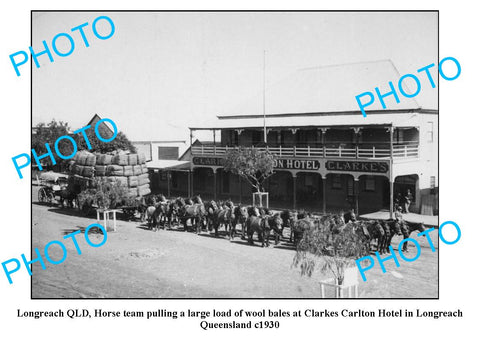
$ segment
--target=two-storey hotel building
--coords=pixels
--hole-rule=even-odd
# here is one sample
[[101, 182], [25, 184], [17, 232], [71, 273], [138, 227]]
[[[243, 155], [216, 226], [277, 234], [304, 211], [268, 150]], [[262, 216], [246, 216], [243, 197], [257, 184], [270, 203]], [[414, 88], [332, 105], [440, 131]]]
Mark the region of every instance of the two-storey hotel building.
[[[299, 209], [303, 208], [319, 212], [336, 212], [353, 208], [358, 213], [362, 214], [385, 209], [392, 211], [395, 197], [404, 197], [409, 189], [412, 196], [410, 211], [426, 214], [436, 214], [438, 209], [438, 109], [423, 109], [413, 98], [403, 98], [399, 104], [392, 98], [383, 98], [390, 107], [383, 109], [378, 102], [371, 106], [364, 118], [355, 102], [354, 95], [374, 88], [372, 84], [380, 88], [400, 77], [390, 61], [302, 69], [265, 92], [268, 114], [262, 114], [262, 101], [254, 99], [235, 114], [219, 115], [213, 123], [190, 127], [191, 138], [190, 161], [190, 192], [217, 199], [228, 198], [250, 203], [252, 188], [237, 176], [223, 170], [223, 160], [228, 150], [241, 146], [266, 149], [276, 155], [275, 172], [267, 181], [265, 186], [269, 194], [271, 207]], [[197, 130], [211, 130], [213, 142], [194, 141]], [[264, 144], [264, 133], [268, 136]]]

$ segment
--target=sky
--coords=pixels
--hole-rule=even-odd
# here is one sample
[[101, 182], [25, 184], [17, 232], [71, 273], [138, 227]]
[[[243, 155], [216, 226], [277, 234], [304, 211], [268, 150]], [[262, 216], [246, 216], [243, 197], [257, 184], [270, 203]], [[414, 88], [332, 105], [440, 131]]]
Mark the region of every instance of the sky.
[[[35, 51], [42, 51], [42, 40], [46, 40], [50, 47], [53, 38], [57, 33], [69, 32], [76, 43], [72, 54], [63, 58], [53, 54], [55, 62], [51, 63], [46, 55], [39, 56], [40, 68], [33, 67], [32, 77], [33, 125], [53, 119], [65, 121], [73, 128], [83, 127], [95, 113], [113, 119], [120, 130], [126, 133], [131, 140], [189, 140], [188, 126], [197, 125], [233, 111], [248, 98], [256, 96], [263, 88], [263, 55], [266, 50], [266, 86], [273, 84], [299, 69], [311, 67], [389, 59], [393, 62], [400, 75], [411, 73], [424, 66], [438, 62], [438, 37], [437, 14], [429, 12], [290, 12], [258, 13], [246, 12], [103, 12], [38, 12], [33, 14], [32, 31], [32, 46]], [[106, 15], [114, 21], [115, 29], [113, 36], [106, 40], [97, 39], [92, 32], [92, 23], [99, 15]], [[421, 93], [415, 98], [422, 108], [437, 109], [437, 91], [423, 85]], [[89, 22], [84, 30], [90, 46], [85, 46], [78, 32], [70, 32], [71, 28]], [[97, 28], [101, 35], [109, 33], [107, 21], [99, 21]], [[57, 42], [58, 49], [65, 52], [70, 47], [62, 37]]]

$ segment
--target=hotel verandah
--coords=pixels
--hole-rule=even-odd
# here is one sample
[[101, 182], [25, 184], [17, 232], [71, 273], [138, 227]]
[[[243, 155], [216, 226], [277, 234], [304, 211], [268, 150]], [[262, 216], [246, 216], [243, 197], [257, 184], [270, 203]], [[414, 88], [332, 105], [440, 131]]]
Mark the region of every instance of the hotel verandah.
[[[252, 191], [248, 184], [230, 173], [223, 171], [222, 160], [228, 150], [240, 146], [266, 148], [277, 156], [275, 174], [266, 182], [266, 190], [270, 193], [270, 207], [303, 208], [318, 212], [334, 212], [353, 208], [361, 214], [392, 208], [394, 194], [404, 194], [409, 188], [414, 197], [410, 211], [427, 214], [437, 214], [438, 207], [438, 110], [434, 108], [423, 108], [413, 99], [402, 98], [398, 105], [393, 98], [384, 98], [388, 107], [385, 111], [378, 101], [367, 109], [367, 117], [363, 117], [355, 101], [355, 95], [365, 91], [371, 91], [376, 86], [388, 93], [388, 81], [396, 81], [400, 76], [390, 61], [373, 62], [303, 69], [298, 71], [266, 90], [266, 109], [267, 145], [263, 143], [264, 125], [262, 95], [247, 101], [235, 112], [219, 115], [215, 121], [191, 127], [191, 147], [181, 158], [180, 170], [173, 164], [157, 173], [159, 189], [166, 186], [160, 179], [161, 172], [168, 175], [163, 177], [171, 190], [191, 195], [200, 194], [206, 198], [224, 199], [228, 198], [250, 204]], [[198, 130], [211, 130], [212, 138], [209, 142], [193, 141]]]

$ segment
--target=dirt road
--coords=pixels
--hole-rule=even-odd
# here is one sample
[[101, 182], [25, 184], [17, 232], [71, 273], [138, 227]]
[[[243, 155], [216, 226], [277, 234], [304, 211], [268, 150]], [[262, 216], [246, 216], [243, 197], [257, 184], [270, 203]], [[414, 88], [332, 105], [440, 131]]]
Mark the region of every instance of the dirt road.
[[[76, 236], [82, 255], [78, 254], [71, 239], [63, 240], [63, 236], [77, 230], [83, 230], [96, 220], [80, 216], [75, 210], [36, 204], [34, 198], [33, 211], [33, 247], [39, 249], [42, 254], [44, 246], [52, 240], [62, 240], [67, 249], [67, 258], [62, 264], [54, 265], [47, 262], [45, 271], [38, 263], [33, 265], [32, 298], [256, 298], [320, 298], [318, 279], [327, 277], [316, 274], [315, 278], [301, 277], [298, 268], [290, 268], [295, 252], [286, 240], [276, 247], [262, 248], [258, 244], [251, 246], [239, 238], [230, 243], [225, 237], [215, 238], [207, 233], [199, 235], [188, 232], [172, 230], [149, 231], [139, 222], [118, 221], [117, 232], [108, 232], [108, 239], [102, 247], [94, 248], [87, 244], [83, 234]], [[425, 239], [421, 238], [422, 254], [418, 260], [411, 263], [401, 262], [401, 268], [396, 268], [393, 261], [386, 262], [388, 273], [383, 274], [378, 266], [367, 273], [368, 282], [361, 282], [359, 289], [360, 297], [388, 298], [393, 297], [438, 297], [437, 252], [431, 253]], [[60, 247], [53, 245], [48, 252], [55, 261], [62, 257]], [[102, 235], [95, 234], [90, 236], [93, 243], [100, 243]], [[401, 237], [395, 237], [394, 244], [398, 243]]]

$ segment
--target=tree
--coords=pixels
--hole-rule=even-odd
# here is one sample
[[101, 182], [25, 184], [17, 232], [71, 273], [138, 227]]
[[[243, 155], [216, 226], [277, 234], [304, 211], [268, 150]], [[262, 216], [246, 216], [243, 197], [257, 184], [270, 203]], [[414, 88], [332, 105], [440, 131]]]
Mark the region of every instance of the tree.
[[[73, 134], [72, 130], [66, 122], [53, 120], [49, 124], [41, 123], [37, 124], [34, 130], [36, 133], [32, 134], [32, 147], [39, 156], [45, 154], [47, 150], [44, 144], [48, 143], [53, 153], [55, 153], [54, 146], [58, 138], [65, 135], [71, 136], [75, 141], [77, 145], [77, 152], [81, 150], [87, 150], [91, 152], [107, 153], [117, 150], [124, 150], [132, 152], [136, 152], [136, 148], [126, 136], [123, 132], [119, 131], [113, 141], [106, 143], [98, 139], [96, 135], [94, 125], [85, 131], [92, 149], [88, 149], [88, 147], [82, 133]], [[70, 156], [73, 152], [73, 146], [71, 142], [65, 139], [58, 143], [58, 148], [61, 154], [65, 156]], [[105, 126], [100, 124], [99, 133], [104, 139], [108, 139], [114, 134]], [[60, 171], [68, 165], [69, 160], [64, 160], [59, 157], [55, 157], [56, 161], [59, 165]], [[51, 162], [49, 158], [43, 158], [42, 167], [45, 167], [43, 163]]]
[[[54, 147], [56, 141], [59, 137], [70, 134], [70, 128], [66, 122], [53, 120], [49, 124], [41, 123], [37, 124], [35, 128], [35, 132], [32, 136], [32, 147], [39, 156], [48, 153], [45, 144], [48, 143], [52, 152], [55, 152]], [[58, 144], [58, 148], [62, 155], [70, 155], [73, 151], [73, 146], [71, 142], [63, 141]], [[64, 162], [65, 161], [58, 157], [55, 159], [61, 168]], [[42, 161], [42, 166], [47, 162], [51, 163], [50, 158], [44, 158]]]
[[[57, 122], [54, 118], [49, 124], [41, 123], [37, 124], [35, 128], [36, 133], [32, 134], [32, 147], [39, 155], [47, 152], [45, 145], [47, 143], [53, 148], [56, 140], [60, 137], [64, 135], [68, 135], [70, 132], [69, 124], [62, 121]], [[73, 149], [71, 143], [59, 143], [59, 150], [64, 154], [69, 155]]]
[[297, 247], [297, 252], [294, 258], [293, 265], [301, 267], [301, 274], [311, 276], [318, 262], [323, 266], [319, 269], [323, 273], [330, 272], [334, 276], [336, 285], [342, 285], [344, 280], [345, 269], [349, 267], [355, 267], [355, 259], [368, 255], [368, 244], [364, 235], [359, 232], [362, 222], [351, 222], [345, 225], [340, 219], [336, 218], [328, 219], [319, 220], [319, 225], [305, 230], [302, 238]]
[[226, 155], [224, 166], [224, 170], [239, 175], [246, 180], [259, 192], [263, 191], [263, 182], [274, 173], [275, 156], [268, 151], [263, 151], [256, 148], [251, 148], [239, 147], [241, 148], [229, 150]]
[[93, 205], [103, 209], [113, 209], [125, 203], [129, 198], [127, 188], [119, 181], [111, 182], [104, 178], [95, 178], [93, 180], [92, 187], [84, 190], [78, 194], [79, 205], [84, 211], [88, 211]]
[[[74, 136], [78, 146], [78, 150], [87, 150], [91, 152], [108, 153], [117, 150], [122, 150], [129, 151], [133, 153], [136, 153], [136, 148], [126, 136], [123, 132], [119, 131], [117, 135], [113, 141], [109, 142], [103, 142], [97, 138], [93, 126], [85, 131], [86, 134], [90, 143], [91, 149], [89, 150], [87, 145], [85, 139], [81, 133]], [[100, 132], [99, 133], [104, 139], [108, 139], [113, 135]]]

